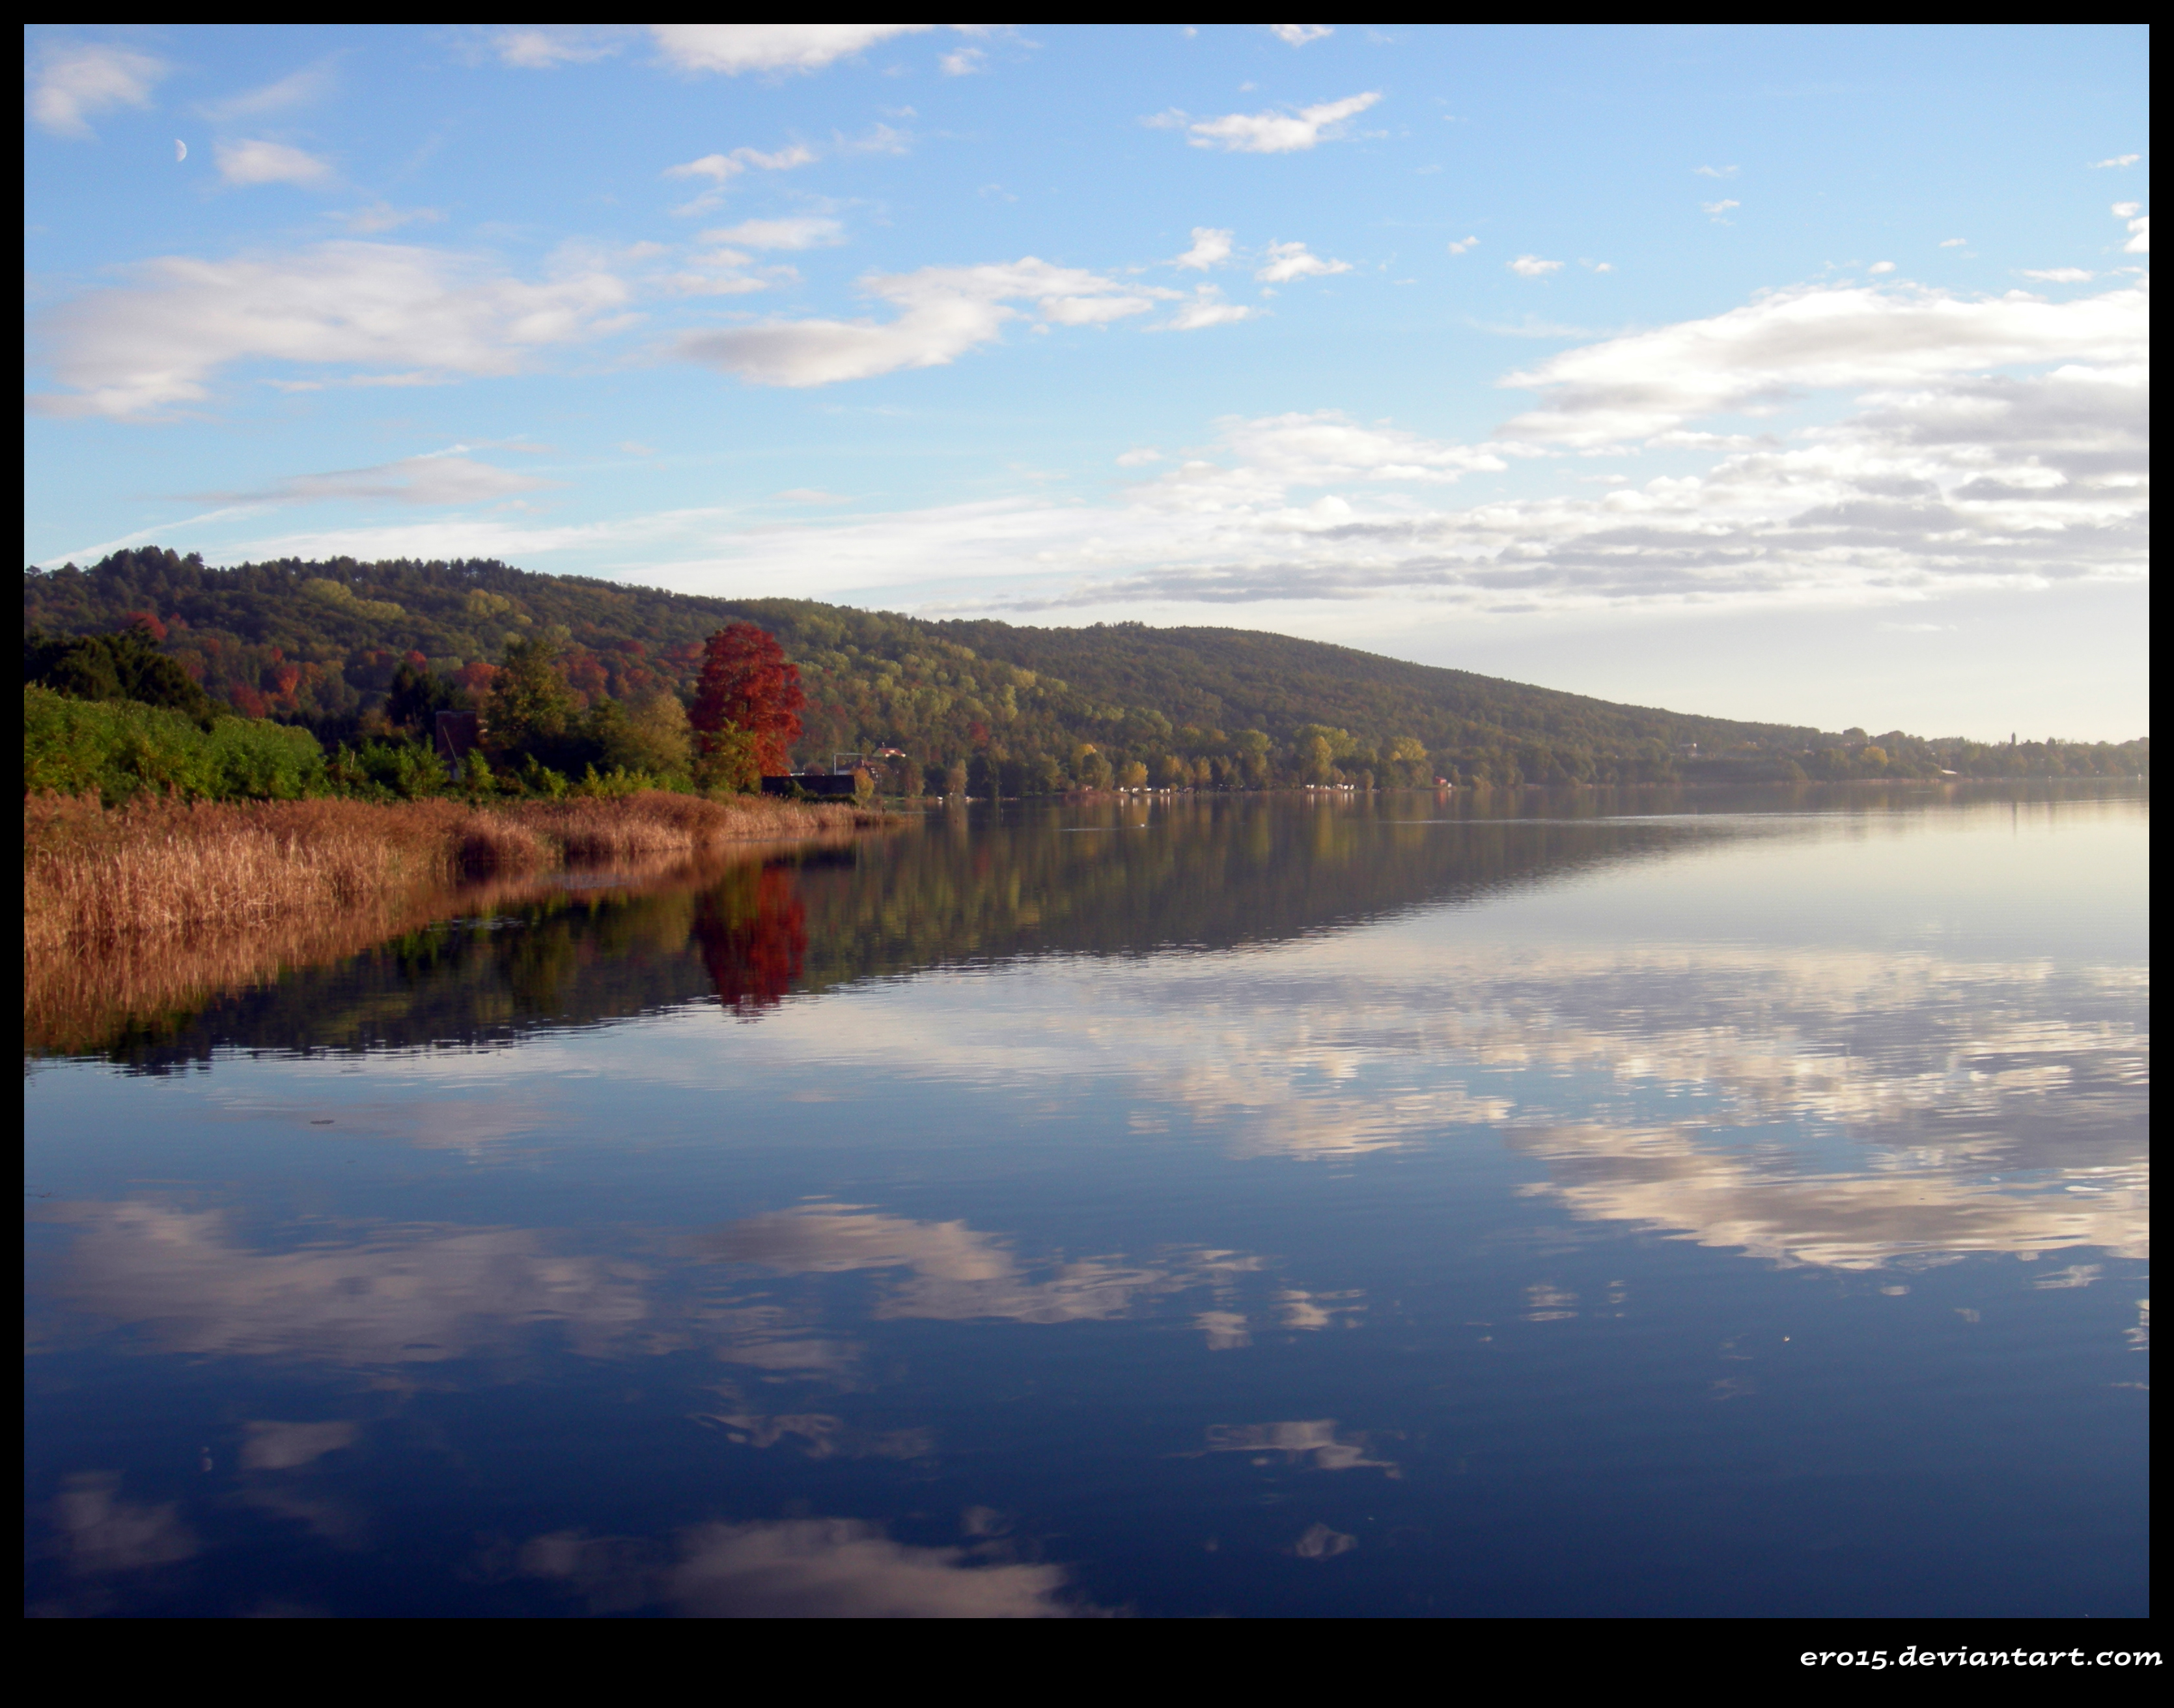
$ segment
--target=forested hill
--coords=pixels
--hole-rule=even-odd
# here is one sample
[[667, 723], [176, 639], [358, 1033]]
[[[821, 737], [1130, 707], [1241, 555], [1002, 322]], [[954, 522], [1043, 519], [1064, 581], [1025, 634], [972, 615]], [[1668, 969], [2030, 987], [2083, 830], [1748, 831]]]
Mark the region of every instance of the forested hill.
[[[835, 750], [903, 749], [914, 771], [967, 769], [977, 791], [1015, 792], [1117, 781], [1192, 785], [1349, 781], [1635, 781], [1713, 771], [1740, 776], [1932, 774], [1960, 755], [1900, 733], [1835, 735], [1625, 705], [1271, 634], [1211, 628], [1029, 628], [990, 621], [938, 622], [798, 600], [721, 600], [517, 570], [494, 561], [279, 562], [216, 570], [170, 551], [148, 548], [117, 553], [91, 568], [24, 571], [24, 625], [52, 635], [105, 632], [140, 621], [209, 694], [246, 715], [309, 724], [329, 741], [369, 730], [402, 663], [425, 664], [481, 701], [508, 640], [544, 635], [558, 641], [565, 679], [581, 699], [638, 702], [667, 691], [690, 697], [704, 637], [727, 621], [749, 619], [775, 634], [802, 672], [808, 701], [799, 757], [826, 763]], [[2149, 762], [2121, 749], [2102, 765], [2072, 748], [2064, 764], [2036, 751], [1971, 770], [2138, 770]]]

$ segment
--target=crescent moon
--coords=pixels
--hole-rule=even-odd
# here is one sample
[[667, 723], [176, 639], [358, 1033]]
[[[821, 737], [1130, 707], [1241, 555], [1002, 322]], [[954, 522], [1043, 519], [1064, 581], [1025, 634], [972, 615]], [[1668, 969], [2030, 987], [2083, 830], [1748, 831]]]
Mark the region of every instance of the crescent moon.
[[175, 157], [176, 163], [185, 161], [187, 156], [187, 147], [185, 142], [180, 139], [175, 139]]

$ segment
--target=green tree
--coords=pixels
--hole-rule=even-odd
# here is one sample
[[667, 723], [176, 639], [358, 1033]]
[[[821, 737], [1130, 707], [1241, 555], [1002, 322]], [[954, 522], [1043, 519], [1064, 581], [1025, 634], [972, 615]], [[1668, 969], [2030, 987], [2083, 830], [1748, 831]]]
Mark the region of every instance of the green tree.
[[547, 635], [509, 640], [493, 685], [484, 721], [486, 743], [498, 755], [516, 760], [529, 757], [548, 765], [565, 741], [574, 709], [571, 693], [558, 669], [558, 646]]
[[1311, 785], [1324, 785], [1331, 781], [1334, 775], [1334, 757], [1332, 746], [1325, 734], [1317, 732], [1301, 736], [1295, 744], [1295, 757], [1300, 781]]
[[[685, 707], [676, 694], [657, 693], [630, 708], [620, 709], [608, 727], [592, 723], [592, 734], [598, 743], [600, 765], [663, 777], [690, 776], [692, 765], [691, 732]], [[619, 702], [606, 700], [598, 706], [608, 705], [619, 709]]]
[[692, 761], [694, 780], [698, 788], [707, 793], [745, 793], [760, 792], [763, 773], [755, 736], [727, 722], [713, 730], [704, 732]]
[[72, 698], [89, 700], [127, 700], [178, 711], [208, 729], [216, 710], [207, 695], [179, 662], [160, 652], [148, 625], [137, 625], [116, 633], [71, 637], [48, 635], [32, 627], [24, 635], [24, 681], [26, 685], [35, 683]]
[[1403, 735], [1394, 739], [1388, 749], [1389, 776], [1395, 784], [1408, 786], [1423, 786], [1431, 782], [1434, 776], [1427, 749], [1417, 738]]
[[423, 734], [427, 739], [433, 735], [435, 715], [439, 711], [459, 709], [464, 698], [453, 683], [410, 661], [403, 661], [394, 674], [385, 705], [385, 717], [393, 727]]

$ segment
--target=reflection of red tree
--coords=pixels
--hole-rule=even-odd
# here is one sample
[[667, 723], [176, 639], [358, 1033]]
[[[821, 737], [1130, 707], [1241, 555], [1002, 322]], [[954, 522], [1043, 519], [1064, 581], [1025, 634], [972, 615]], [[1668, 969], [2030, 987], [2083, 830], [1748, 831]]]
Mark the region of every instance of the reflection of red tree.
[[804, 904], [789, 868], [772, 867], [737, 873], [700, 899], [693, 931], [722, 1003], [741, 1019], [753, 1019], [763, 1009], [780, 1003], [803, 969], [808, 942]]

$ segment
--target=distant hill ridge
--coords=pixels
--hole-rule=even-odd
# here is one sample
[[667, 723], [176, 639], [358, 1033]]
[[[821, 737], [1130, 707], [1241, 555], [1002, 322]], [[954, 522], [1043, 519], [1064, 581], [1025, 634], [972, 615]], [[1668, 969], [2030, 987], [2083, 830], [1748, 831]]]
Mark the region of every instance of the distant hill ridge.
[[980, 793], [1117, 783], [1186, 786], [1354, 781], [1591, 782], [1936, 774], [1961, 757], [1974, 775], [2145, 770], [2149, 748], [1988, 749], [1891, 733], [1877, 738], [1635, 707], [1282, 635], [1237, 630], [1116, 624], [1041, 630], [987, 620], [938, 621], [793, 599], [727, 600], [515, 569], [497, 561], [279, 562], [210, 569], [197, 557], [148, 547], [114, 554], [89, 570], [24, 570], [24, 627], [61, 635], [107, 632], [140, 619], [208, 694], [247, 715], [309, 724], [329, 741], [365, 730], [402, 662], [420, 662], [481, 697], [508, 639], [547, 634], [560, 643], [566, 679], [582, 696], [637, 700], [666, 691], [690, 696], [703, 638], [726, 622], [747, 619], [774, 633], [802, 672], [808, 699], [800, 757], [826, 765], [834, 752], [899, 749], [933, 777], [964, 769]]

